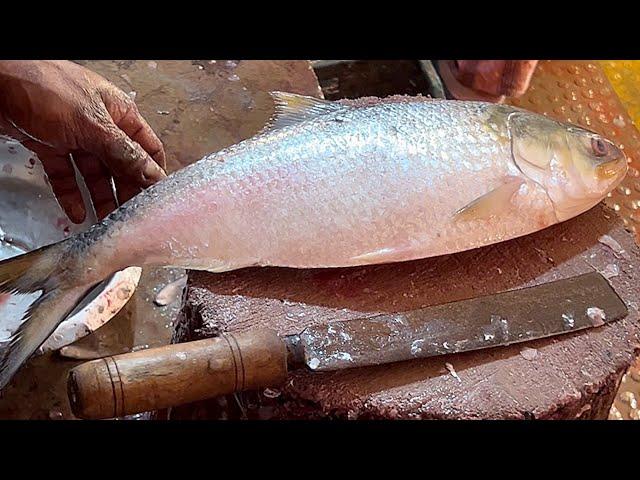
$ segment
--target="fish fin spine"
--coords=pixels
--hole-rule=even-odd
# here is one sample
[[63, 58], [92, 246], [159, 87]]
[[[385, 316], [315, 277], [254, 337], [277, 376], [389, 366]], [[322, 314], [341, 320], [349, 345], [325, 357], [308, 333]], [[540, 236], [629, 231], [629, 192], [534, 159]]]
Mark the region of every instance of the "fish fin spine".
[[505, 182], [456, 211], [454, 215], [454, 220], [459, 221], [481, 220], [490, 218], [504, 213], [511, 208], [511, 199], [525, 182], [522, 178], [514, 176], [506, 178]]
[[270, 94], [275, 104], [275, 112], [261, 133], [278, 129], [297, 124], [316, 117], [336, 112], [348, 108], [347, 106], [341, 103], [320, 99], [313, 97], [277, 91], [272, 91]]

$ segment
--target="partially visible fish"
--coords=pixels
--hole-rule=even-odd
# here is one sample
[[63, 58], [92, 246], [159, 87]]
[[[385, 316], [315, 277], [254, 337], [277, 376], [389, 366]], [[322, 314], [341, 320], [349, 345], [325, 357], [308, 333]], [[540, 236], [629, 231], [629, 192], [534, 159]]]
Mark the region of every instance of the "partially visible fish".
[[347, 103], [326, 101], [284, 93], [273, 93], [277, 107], [273, 121], [261, 134], [214, 154], [174, 174], [132, 199], [91, 229], [58, 243], [0, 263], [0, 290], [6, 292], [43, 292], [29, 311], [0, 363], [0, 389], [94, 285], [127, 266], [168, 266], [222, 272], [250, 266], [337, 267], [410, 260], [462, 251], [525, 235], [580, 214], [597, 204], [625, 175], [628, 163], [620, 149], [600, 135], [510, 106], [470, 102], [443, 101], [408, 97]]

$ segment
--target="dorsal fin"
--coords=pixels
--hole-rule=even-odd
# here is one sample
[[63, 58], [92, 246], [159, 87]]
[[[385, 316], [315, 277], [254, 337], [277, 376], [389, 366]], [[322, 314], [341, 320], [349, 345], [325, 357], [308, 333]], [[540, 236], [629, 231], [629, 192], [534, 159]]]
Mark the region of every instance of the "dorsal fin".
[[344, 104], [339, 103], [307, 96], [300, 95], [278, 91], [270, 92], [275, 104], [275, 110], [274, 114], [263, 130], [263, 132], [281, 128], [299, 123], [312, 118], [330, 113], [336, 112], [347, 108]]

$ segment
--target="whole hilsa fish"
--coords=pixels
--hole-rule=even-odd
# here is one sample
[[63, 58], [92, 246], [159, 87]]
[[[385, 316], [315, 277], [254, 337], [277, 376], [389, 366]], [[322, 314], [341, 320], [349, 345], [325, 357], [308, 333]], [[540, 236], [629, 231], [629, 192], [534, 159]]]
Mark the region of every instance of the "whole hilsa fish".
[[55, 244], [0, 262], [0, 291], [14, 293], [43, 292], [25, 316], [0, 362], [0, 389], [18, 369], [95, 286], [115, 272], [130, 266], [169, 266], [220, 272], [252, 266], [276, 266], [300, 268], [340, 267], [411, 260], [463, 251], [532, 233], [575, 216], [593, 207], [618, 185], [627, 171], [627, 160], [617, 145], [595, 133], [508, 105], [408, 97], [345, 102], [334, 102], [274, 91], [276, 111], [270, 124], [258, 135], [205, 158], [177, 172], [139, 194], [85, 232]]

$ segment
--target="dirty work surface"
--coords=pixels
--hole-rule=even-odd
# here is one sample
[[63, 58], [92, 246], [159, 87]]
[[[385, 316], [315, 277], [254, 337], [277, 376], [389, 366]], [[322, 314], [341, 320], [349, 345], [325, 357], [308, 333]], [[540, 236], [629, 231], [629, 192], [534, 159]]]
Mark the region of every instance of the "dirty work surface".
[[[259, 131], [272, 112], [272, 103], [267, 91], [282, 90], [317, 96], [320, 91], [309, 61], [247, 61], [231, 60], [163, 61], [144, 60], [140, 61], [84, 61], [80, 63], [101, 74], [134, 97], [143, 115], [163, 141], [167, 155], [169, 171], [174, 171], [201, 158], [206, 154], [238, 142]], [[152, 304], [160, 288], [185, 274], [179, 270], [149, 270], [144, 271], [137, 292], [125, 308], [113, 319], [93, 334], [78, 342], [76, 352], [103, 355], [161, 345], [169, 342], [173, 328], [173, 317], [179, 306], [179, 300], [163, 307]], [[66, 396], [66, 377], [68, 370], [80, 362], [71, 360], [63, 360], [53, 353], [32, 360], [5, 390], [0, 401], [0, 418], [26, 419], [31, 418], [53, 419], [72, 418]]]

